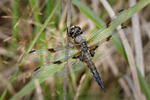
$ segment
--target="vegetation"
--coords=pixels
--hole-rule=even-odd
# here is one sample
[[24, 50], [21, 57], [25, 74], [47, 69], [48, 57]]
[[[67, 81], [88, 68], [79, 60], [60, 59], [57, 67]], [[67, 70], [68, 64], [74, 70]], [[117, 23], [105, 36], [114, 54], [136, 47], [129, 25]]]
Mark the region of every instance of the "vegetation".
[[[72, 16], [71, 25], [79, 25], [83, 30], [84, 35], [87, 39], [94, 38], [94, 40], [89, 44], [90, 46], [100, 41], [108, 36], [108, 35], [113, 34], [111, 41], [101, 44], [96, 53], [93, 59], [100, 74], [107, 92], [105, 94], [94, 80], [91, 75], [88, 68], [81, 62], [77, 60], [75, 61], [71, 59], [71, 56], [77, 52], [77, 50], [69, 49], [69, 67], [68, 78], [67, 99], [82, 100], [132, 100], [134, 99], [139, 100], [144, 99], [150, 100], [149, 76], [150, 71], [148, 67], [149, 65], [149, 54], [150, 56], [149, 47], [150, 46], [149, 39], [149, 26], [150, 28], [149, 20], [150, 16], [149, 12], [150, 8], [149, 6], [150, 0], [141, 0], [132, 7], [130, 7], [132, 0], [125, 1], [123, 0], [110, 0], [108, 3], [107, 0], [72, 0]], [[63, 86], [64, 74], [63, 76], [64, 63], [58, 65], [56, 64], [49, 63], [56, 60], [61, 60], [65, 58], [64, 50], [62, 50], [56, 54], [51, 54], [43, 49], [54, 47], [60, 49], [65, 46], [66, 41], [67, 7], [68, 0], [60, 1], [62, 0], [2, 0], [0, 3], [0, 39], [1, 43], [0, 48], [0, 95], [0, 100], [14, 100], [18, 99], [29, 100], [55, 100], [63, 98]], [[113, 8], [117, 15], [112, 17], [111, 10], [107, 9], [109, 5]], [[29, 52], [34, 49], [38, 49], [39, 51], [33, 54], [29, 54]], [[120, 25], [127, 25], [126, 29], [116, 28]], [[42, 67], [36, 72], [32, 71], [39, 66]], [[108, 28], [106, 23], [111, 19], [111, 22]], [[119, 9], [124, 9], [124, 11], [118, 13]], [[117, 33], [121, 33], [118, 37]], [[133, 15], [138, 12], [138, 15]], [[123, 33], [119, 31], [124, 31]]]

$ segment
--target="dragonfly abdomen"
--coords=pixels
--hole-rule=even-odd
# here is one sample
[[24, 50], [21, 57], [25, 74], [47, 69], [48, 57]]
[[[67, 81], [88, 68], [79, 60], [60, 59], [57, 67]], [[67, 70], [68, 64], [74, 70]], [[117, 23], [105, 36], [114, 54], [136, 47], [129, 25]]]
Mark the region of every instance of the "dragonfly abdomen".
[[103, 83], [99, 74], [94, 64], [90, 59], [87, 63], [86, 61], [88, 67], [90, 70], [94, 78], [97, 82], [104, 92], [106, 91], [104, 87]]
[[[76, 48], [79, 48], [80, 52], [78, 53], [74, 56], [72, 57], [75, 59], [79, 59], [81, 61], [86, 63], [92, 74], [94, 78], [97, 82], [104, 92], [105, 92], [105, 89], [103, 85], [102, 81], [98, 72], [91, 58], [92, 57], [94, 57], [95, 52], [96, 48], [99, 48], [97, 47], [99, 46], [95, 45], [90, 48], [88, 45], [89, 42], [81, 36], [82, 32], [80, 27], [76, 26], [73, 26], [73, 28], [72, 26], [68, 35], [68, 37], [70, 37], [74, 40], [74, 44], [78, 47]], [[110, 38], [107, 38], [108, 41]]]

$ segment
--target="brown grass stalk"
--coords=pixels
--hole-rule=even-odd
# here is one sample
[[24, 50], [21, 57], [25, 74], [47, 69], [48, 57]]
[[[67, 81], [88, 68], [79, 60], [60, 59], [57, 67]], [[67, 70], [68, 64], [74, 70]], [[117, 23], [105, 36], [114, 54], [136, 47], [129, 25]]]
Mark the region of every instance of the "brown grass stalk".
[[[132, 25], [133, 38], [133, 42], [135, 47], [135, 52], [136, 60], [135, 58], [137, 66], [141, 72], [142, 75], [145, 76], [144, 68], [144, 64], [143, 60], [144, 62], [143, 53], [142, 45], [141, 36], [140, 24], [139, 19], [139, 13], [137, 13], [133, 15], [131, 19]], [[136, 0], [129, 0], [129, 5], [132, 6], [136, 4]]]
[[[121, 28], [121, 26], [118, 26], [117, 29], [118, 32], [122, 41], [126, 52], [130, 67], [134, 83], [137, 96], [137, 100], [143, 100], [142, 97], [142, 95], [138, 79], [136, 68], [135, 61], [133, 55], [132, 50], [129, 44], [124, 32]], [[106, 0], [100, 0], [103, 5], [107, 11], [110, 17], [112, 18], [116, 15], [115, 14], [113, 10], [109, 4]]]
[[66, 100], [67, 96], [66, 98], [67, 94], [67, 90], [68, 82], [67, 72], [68, 74], [68, 69], [69, 65], [68, 64], [69, 50], [69, 40], [67, 35], [70, 30], [71, 18], [71, 10], [72, 0], [67, 0], [68, 4], [68, 8], [67, 11], [68, 9], [67, 14], [67, 29], [66, 40], [67, 38], [66, 44], [65, 55], [65, 59], [64, 72], [64, 80], [63, 93], [63, 100]]
[[74, 100], [78, 100], [78, 99], [82, 85], [84, 80], [86, 76], [85, 73], [81, 78], [78, 86], [76, 90], [76, 93], [74, 97]]

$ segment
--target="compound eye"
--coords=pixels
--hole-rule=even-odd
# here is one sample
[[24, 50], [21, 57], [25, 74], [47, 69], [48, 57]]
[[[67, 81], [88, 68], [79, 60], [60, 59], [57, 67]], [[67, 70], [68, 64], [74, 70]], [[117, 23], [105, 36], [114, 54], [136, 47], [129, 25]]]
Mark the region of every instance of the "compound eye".
[[71, 26], [71, 29], [75, 28], [75, 26]]
[[75, 30], [73, 29], [71, 31], [73, 34]]
[[74, 29], [72, 29], [71, 31], [73, 34], [74, 30]]
[[70, 31], [71, 29], [71, 31], [75, 29], [75, 26], [71, 26]]
[[80, 30], [82, 29], [78, 26], [75, 27], [79, 30]]
[[78, 26], [79, 30], [81, 30], [80, 26], [79, 28]]

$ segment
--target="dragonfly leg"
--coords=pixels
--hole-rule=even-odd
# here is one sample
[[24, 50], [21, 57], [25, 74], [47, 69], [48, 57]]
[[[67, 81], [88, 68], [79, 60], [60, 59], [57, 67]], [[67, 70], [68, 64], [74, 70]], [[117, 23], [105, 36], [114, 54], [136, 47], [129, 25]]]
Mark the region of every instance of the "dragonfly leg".
[[84, 52], [82, 51], [81, 50], [79, 58], [81, 62], [82, 61], [83, 63], [84, 59]]
[[124, 11], [124, 9], [121, 9], [117, 12], [120, 13]]
[[83, 61], [83, 57], [80, 55], [79, 57], [80, 61]]

